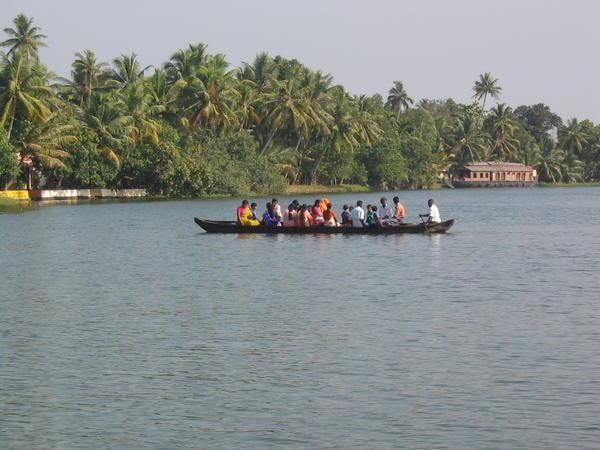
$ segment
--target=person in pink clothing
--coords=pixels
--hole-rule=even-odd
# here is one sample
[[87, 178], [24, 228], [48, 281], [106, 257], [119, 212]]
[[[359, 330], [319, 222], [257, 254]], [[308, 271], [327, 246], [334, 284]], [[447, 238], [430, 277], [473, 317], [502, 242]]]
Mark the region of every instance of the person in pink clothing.
[[313, 224], [316, 225], [321, 225], [325, 222], [323, 215], [322, 201], [319, 199], [317, 199], [314, 204], [311, 211], [313, 219]]

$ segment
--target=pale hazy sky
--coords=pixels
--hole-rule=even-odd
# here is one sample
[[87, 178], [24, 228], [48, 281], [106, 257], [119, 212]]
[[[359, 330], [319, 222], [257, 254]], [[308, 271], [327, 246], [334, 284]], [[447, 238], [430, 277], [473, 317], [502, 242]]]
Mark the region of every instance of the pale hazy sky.
[[354, 94], [386, 93], [394, 80], [402, 80], [413, 99], [451, 97], [463, 102], [470, 101], [472, 85], [480, 73], [488, 71], [498, 78], [503, 89], [501, 100], [514, 106], [544, 102], [565, 119], [575, 116], [600, 122], [600, 0], [351, 0], [101, 0], [0, 0], [0, 29], [11, 25], [12, 17], [21, 12], [32, 16], [48, 37], [49, 47], [41, 52], [42, 59], [52, 70], [62, 75], [68, 75], [74, 52], [88, 48], [93, 49], [101, 60], [109, 61], [123, 53], [136, 52], [145, 65], [161, 65], [175, 50], [193, 42], [207, 43], [211, 53], [224, 53], [233, 65], [252, 60], [259, 51], [296, 58], [310, 67], [328, 72]]

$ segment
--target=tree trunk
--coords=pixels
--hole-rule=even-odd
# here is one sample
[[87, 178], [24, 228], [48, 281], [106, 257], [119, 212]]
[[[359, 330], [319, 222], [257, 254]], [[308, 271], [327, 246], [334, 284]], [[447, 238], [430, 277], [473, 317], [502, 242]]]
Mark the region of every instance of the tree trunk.
[[[294, 183], [292, 184], [296, 184], [300, 175], [302, 166], [303, 159], [301, 158], [299, 162], [298, 167], [295, 174], [294, 179]], [[299, 136], [295, 149], [296, 153], [298, 153], [301, 141], [301, 139]]]
[[15, 119], [16, 111], [16, 106], [15, 106], [12, 113], [8, 131], [7, 134], [7, 139], [10, 140], [11, 134], [12, 132]]
[[320, 165], [322, 162], [327, 152], [328, 148], [328, 146], [321, 154], [318, 159], [313, 170], [312, 179], [312, 184], [317, 184], [317, 180], [318, 172]]
[[27, 170], [27, 188], [28, 190], [32, 190], [33, 189], [32, 182], [32, 166], [29, 166]]
[[397, 114], [397, 121], [399, 121], [399, 119], [401, 112], [401, 107], [399, 104]]
[[262, 149], [260, 151], [258, 157], [259, 155], [259, 157], [263, 155], [269, 146], [276, 132], [276, 130], [273, 130]]

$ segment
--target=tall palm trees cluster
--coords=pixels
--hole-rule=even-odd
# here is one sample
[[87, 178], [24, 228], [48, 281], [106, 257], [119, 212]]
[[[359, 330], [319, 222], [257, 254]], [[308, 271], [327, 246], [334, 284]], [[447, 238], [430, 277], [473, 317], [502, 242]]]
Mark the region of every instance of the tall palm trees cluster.
[[[223, 54], [210, 54], [204, 44], [191, 44], [175, 53], [160, 67], [142, 66], [135, 54], [119, 56], [110, 63], [99, 61], [91, 49], [76, 53], [69, 78], [56, 77], [41, 64], [38, 53], [47, 38], [28, 16], [19, 15], [5, 31], [8, 38], [0, 44], [6, 50], [0, 54], [0, 153], [8, 149], [19, 157], [0, 158], [0, 177], [5, 184], [18, 184], [30, 180], [50, 186], [89, 187], [145, 187], [154, 192], [173, 195], [275, 191], [293, 183], [359, 183], [377, 186], [424, 186], [434, 183], [442, 170], [470, 160], [493, 159], [525, 162], [539, 168], [541, 176], [551, 181], [598, 178], [600, 130], [589, 121], [571, 120], [564, 126], [540, 105], [512, 109], [502, 103], [487, 111], [486, 100], [499, 98], [501, 90], [496, 79], [486, 72], [474, 85], [474, 98], [482, 104], [461, 105], [450, 100], [413, 102], [400, 81], [394, 82], [386, 101], [380, 96], [355, 96], [334, 83], [331, 76], [308, 68], [297, 61], [263, 53], [237, 68], [231, 68]], [[16, 178], [14, 165], [19, 161], [31, 161]], [[558, 126], [557, 141], [547, 132]]]

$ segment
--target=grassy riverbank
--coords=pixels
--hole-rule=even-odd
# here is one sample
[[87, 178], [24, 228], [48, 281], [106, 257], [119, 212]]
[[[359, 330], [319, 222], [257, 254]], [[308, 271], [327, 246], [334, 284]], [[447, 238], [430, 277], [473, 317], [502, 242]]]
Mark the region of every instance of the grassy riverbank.
[[353, 184], [336, 185], [334, 186], [328, 185], [289, 185], [285, 193], [290, 195], [330, 193], [342, 193], [365, 192], [372, 191], [368, 186]]

